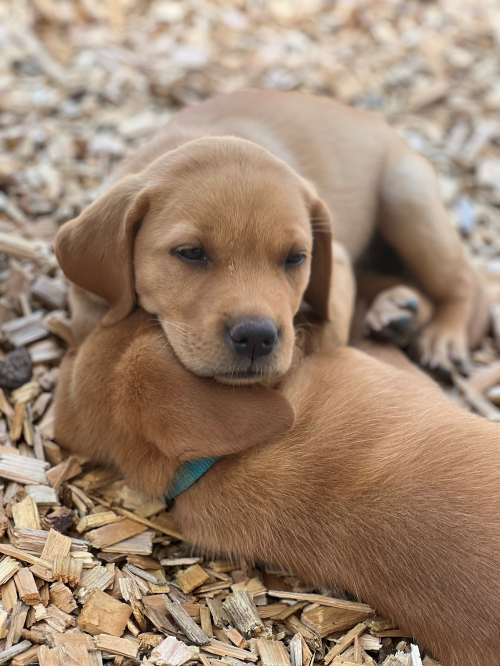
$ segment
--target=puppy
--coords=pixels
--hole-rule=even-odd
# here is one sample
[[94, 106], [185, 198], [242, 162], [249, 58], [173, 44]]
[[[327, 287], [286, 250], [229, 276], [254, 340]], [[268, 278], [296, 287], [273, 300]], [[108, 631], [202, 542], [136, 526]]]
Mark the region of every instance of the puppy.
[[383, 350], [380, 361], [350, 347], [311, 355], [296, 363], [277, 391], [262, 386], [228, 387], [193, 374], [179, 361], [157, 320], [139, 309], [125, 320], [107, 327], [98, 327], [77, 351], [68, 354], [62, 364], [56, 399], [55, 428], [57, 441], [66, 448], [118, 466], [138, 489], [153, 496], [165, 494], [176, 470], [185, 461], [213, 455], [225, 455], [175, 502], [175, 517], [190, 543], [221, 556], [232, 555], [279, 564], [316, 585], [341, 586], [372, 606], [424, 646], [445, 666], [500, 664], [500, 637], [495, 620], [500, 616], [500, 575], [498, 565], [500, 540], [500, 428], [449, 403], [437, 386], [403, 358]]
[[[103, 299], [109, 310], [101, 322], [106, 326], [126, 318], [137, 304], [158, 317], [171, 346], [182, 363], [195, 374], [225, 381], [248, 383], [281, 376], [290, 368], [294, 344], [293, 318], [304, 301], [319, 333], [313, 348], [328, 350], [344, 342], [351, 321], [339, 320], [331, 299], [332, 271], [332, 231], [355, 265], [362, 265], [374, 236], [381, 236], [414, 275], [410, 297], [400, 298], [391, 289], [403, 279], [396, 277], [364, 322], [370, 331], [386, 337], [414, 325], [419, 329], [419, 352], [422, 363], [449, 369], [452, 361], [460, 362], [481, 338], [488, 324], [488, 307], [481, 286], [444, 211], [432, 167], [375, 114], [342, 106], [331, 100], [296, 93], [248, 90], [221, 97], [181, 111], [156, 138], [122, 163], [108, 183], [109, 189], [76, 219], [64, 225], [57, 236], [56, 253], [64, 272], [75, 285]], [[371, 273], [368, 280], [368, 306], [382, 288]], [[93, 319], [96, 315], [80, 313], [77, 320]], [[80, 342], [84, 337], [85, 327], [75, 333]], [[87, 310], [97, 309], [87, 298]]]

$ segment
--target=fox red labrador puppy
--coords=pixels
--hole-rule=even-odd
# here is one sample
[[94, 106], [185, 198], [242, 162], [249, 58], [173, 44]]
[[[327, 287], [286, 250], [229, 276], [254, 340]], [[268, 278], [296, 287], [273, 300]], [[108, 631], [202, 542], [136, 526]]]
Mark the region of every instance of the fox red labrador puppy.
[[210, 456], [224, 456], [175, 501], [175, 516], [186, 538], [196, 546], [223, 556], [228, 554], [280, 564], [315, 585], [340, 586], [371, 605], [428, 649], [445, 666], [480, 666], [500, 664], [500, 566], [500, 427], [450, 404], [436, 385], [402, 357], [389, 356], [390, 365], [349, 347], [311, 355], [295, 363], [277, 390], [261, 386], [230, 387], [189, 372], [178, 358], [157, 319], [138, 308], [130, 317], [109, 326], [97, 328], [77, 350], [68, 353], [62, 365], [56, 400], [55, 429], [57, 441], [65, 448], [118, 467], [135, 487], [155, 497], [168, 493], [178, 468], [187, 461]]
[[[107, 326], [130, 315], [136, 304], [157, 317], [177, 357], [193, 373], [226, 381], [254, 382], [283, 375], [290, 367], [294, 344], [293, 319], [303, 301], [316, 319], [316, 350], [333, 348], [348, 336], [350, 321], [345, 312], [337, 312], [331, 298], [332, 270], [332, 233], [361, 272], [360, 287], [369, 301], [378, 296], [364, 323], [372, 333], [398, 340], [413, 327], [419, 328], [418, 347], [422, 363], [449, 369], [452, 361], [460, 362], [480, 339], [488, 323], [488, 308], [480, 283], [465, 254], [458, 235], [447, 218], [439, 196], [437, 180], [431, 166], [376, 114], [350, 108], [331, 100], [298, 93], [248, 90], [217, 98], [183, 110], [150, 142], [121, 164], [104, 193], [77, 218], [64, 225], [57, 236], [56, 252], [63, 270], [80, 291], [73, 294], [73, 302], [79, 302], [77, 327], [84, 338], [98, 313]], [[396, 286], [407, 278], [381, 278], [362, 270], [373, 238], [381, 237], [397, 254], [414, 277], [403, 290]], [[389, 269], [382, 259], [371, 256], [371, 269]]]

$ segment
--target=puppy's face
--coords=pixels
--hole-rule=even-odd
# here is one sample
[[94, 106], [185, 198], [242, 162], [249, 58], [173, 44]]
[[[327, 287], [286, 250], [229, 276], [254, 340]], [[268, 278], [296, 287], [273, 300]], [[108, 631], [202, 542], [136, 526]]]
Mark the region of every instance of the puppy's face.
[[223, 164], [209, 163], [194, 170], [188, 163], [175, 176], [168, 193], [157, 192], [136, 236], [134, 254], [135, 286], [139, 304], [147, 311], [157, 315], [168, 339], [182, 363], [197, 375], [215, 377], [220, 381], [249, 382], [284, 374], [290, 365], [294, 343], [293, 318], [299, 307], [309, 279], [313, 241], [310, 217], [301, 182], [291, 172], [273, 161], [242, 159]]
[[293, 319], [304, 297], [320, 317], [328, 318], [331, 259], [331, 235], [328, 214], [308, 184], [285, 164], [254, 144], [233, 137], [196, 140], [161, 158], [141, 174], [125, 178], [75, 220], [64, 225], [56, 240], [56, 252], [64, 271], [74, 283], [107, 299], [111, 310], [102, 322], [107, 326], [127, 316], [137, 301], [145, 310], [157, 316], [179, 360], [193, 373], [231, 383], [250, 383], [283, 375], [290, 366], [294, 344]]

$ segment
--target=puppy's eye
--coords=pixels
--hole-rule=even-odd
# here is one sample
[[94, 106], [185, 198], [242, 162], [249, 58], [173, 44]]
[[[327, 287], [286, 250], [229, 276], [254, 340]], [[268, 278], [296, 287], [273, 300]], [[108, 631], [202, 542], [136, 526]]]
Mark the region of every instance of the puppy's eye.
[[306, 255], [302, 253], [290, 253], [286, 259], [285, 263], [285, 267], [294, 267], [298, 266], [303, 263], [306, 257]]
[[183, 248], [176, 251], [179, 256], [184, 260], [190, 262], [194, 262], [198, 263], [207, 261], [207, 258], [203, 249], [198, 247], [194, 247], [190, 248]]

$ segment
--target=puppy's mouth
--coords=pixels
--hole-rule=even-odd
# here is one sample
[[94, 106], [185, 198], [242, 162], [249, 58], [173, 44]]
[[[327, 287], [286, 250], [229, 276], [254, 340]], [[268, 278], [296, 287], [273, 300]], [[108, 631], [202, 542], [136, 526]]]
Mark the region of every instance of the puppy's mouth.
[[250, 366], [250, 367], [244, 370], [226, 371], [219, 373], [214, 373], [214, 379], [222, 383], [229, 384], [248, 384], [260, 382], [264, 378], [268, 376], [268, 374]]

